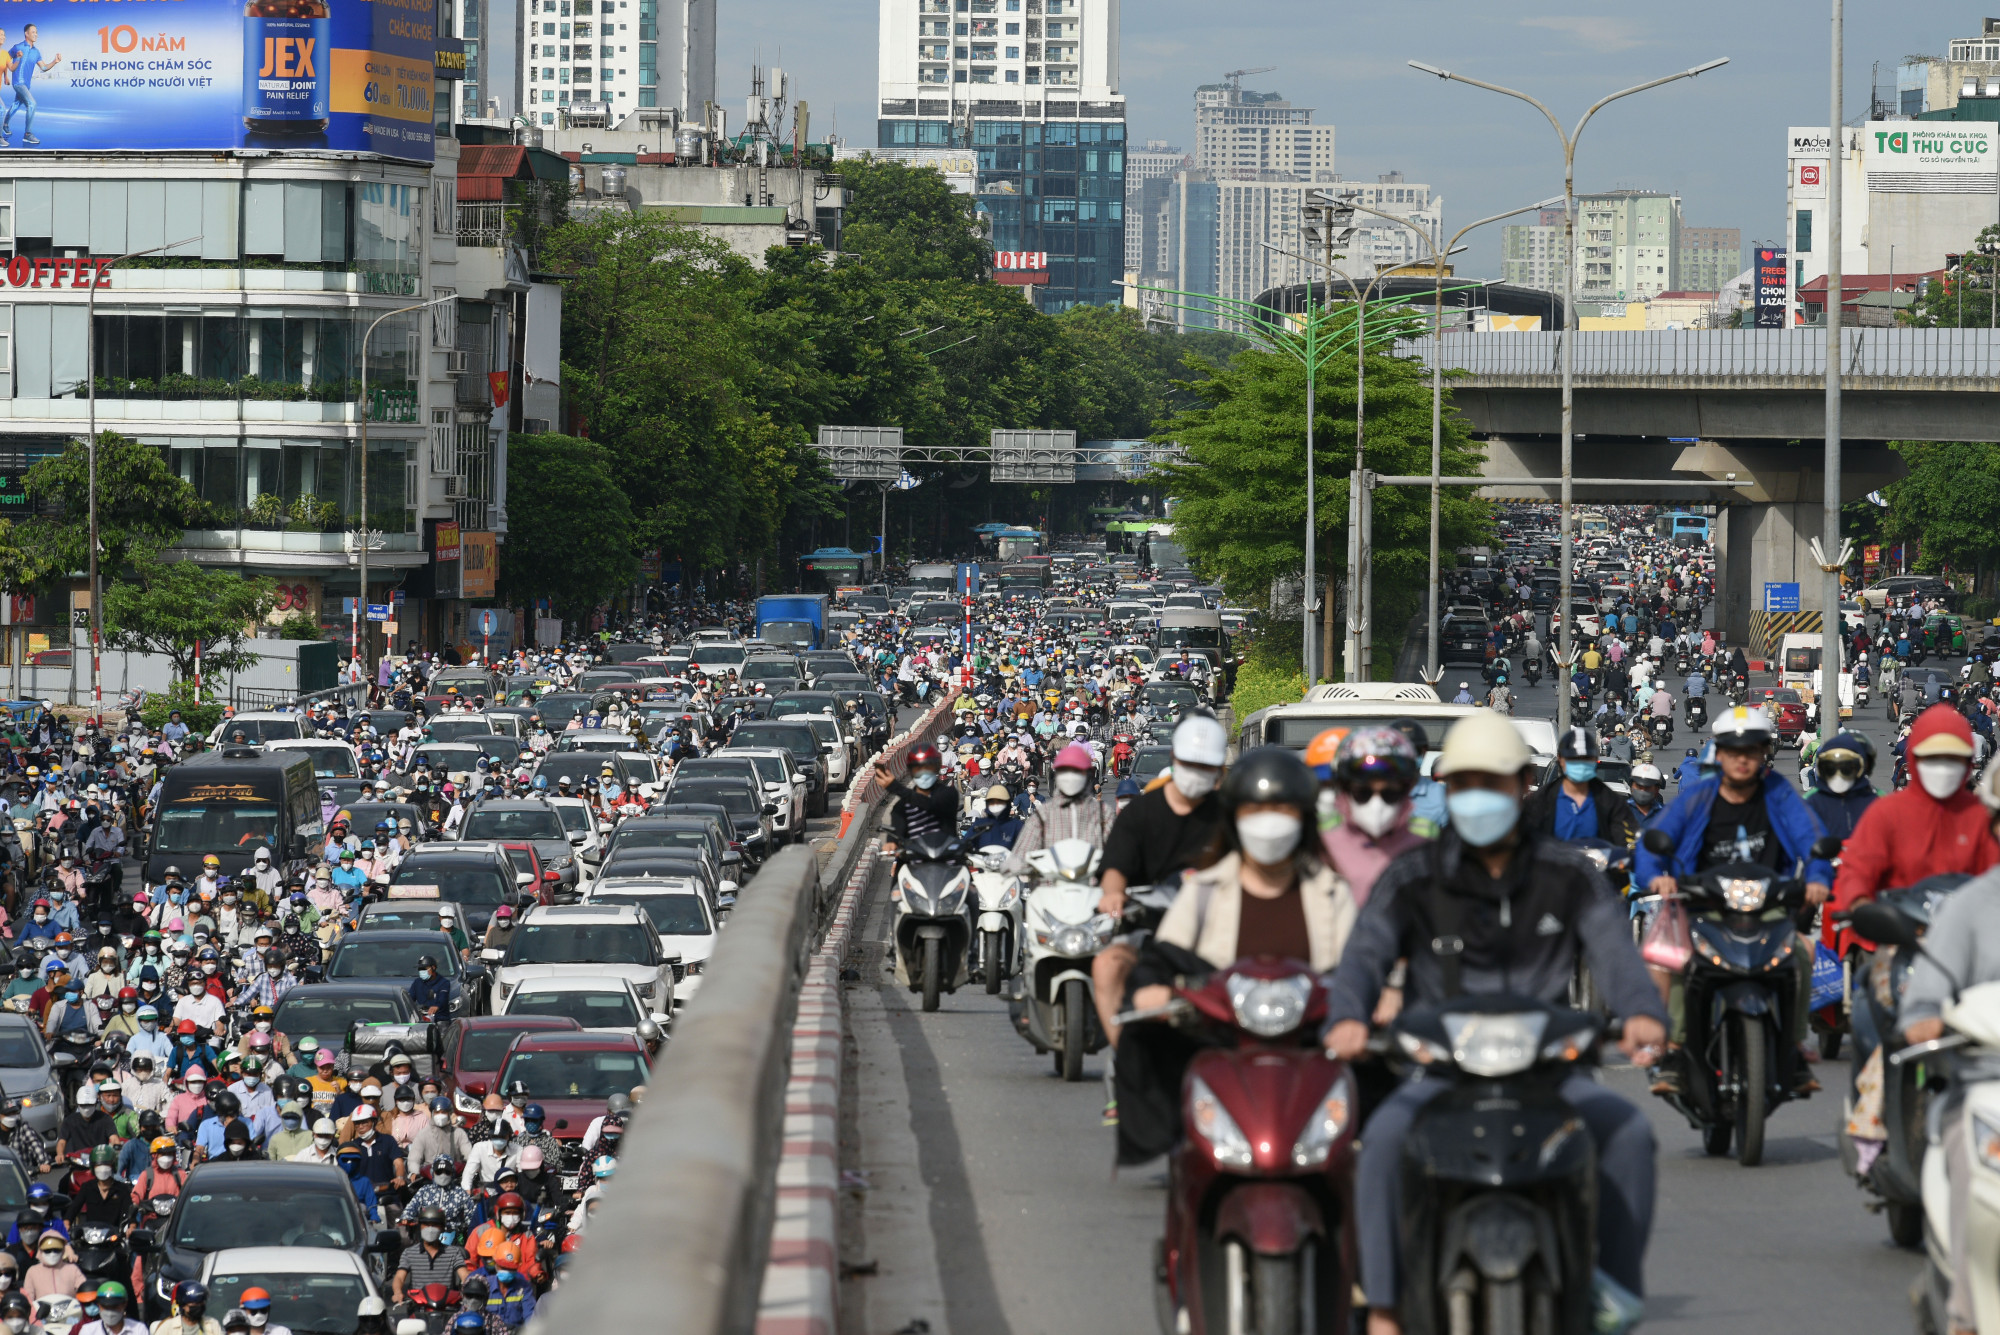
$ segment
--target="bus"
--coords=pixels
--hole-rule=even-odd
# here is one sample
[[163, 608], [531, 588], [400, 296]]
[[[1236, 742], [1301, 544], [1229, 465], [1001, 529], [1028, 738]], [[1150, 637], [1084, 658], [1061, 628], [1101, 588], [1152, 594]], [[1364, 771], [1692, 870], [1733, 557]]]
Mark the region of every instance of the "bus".
[[1711, 521], [1707, 516], [1681, 511], [1663, 512], [1656, 515], [1654, 522], [1654, 531], [1657, 536], [1667, 538], [1682, 546], [1709, 542], [1711, 533]]
[[1603, 513], [1591, 510], [1583, 510], [1576, 513], [1577, 532], [1581, 536], [1600, 535], [1609, 535], [1615, 531], [1611, 522]]

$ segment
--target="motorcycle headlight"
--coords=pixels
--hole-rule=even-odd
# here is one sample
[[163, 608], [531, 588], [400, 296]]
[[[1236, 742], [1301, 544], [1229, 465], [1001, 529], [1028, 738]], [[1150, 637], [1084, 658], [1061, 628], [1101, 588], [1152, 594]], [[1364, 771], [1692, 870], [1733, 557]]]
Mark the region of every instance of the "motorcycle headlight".
[[1301, 974], [1278, 979], [1256, 979], [1231, 974], [1226, 985], [1238, 1025], [1259, 1037], [1272, 1038], [1289, 1032], [1297, 1027], [1303, 1018], [1312, 990], [1311, 980]]
[[1970, 1120], [1972, 1146], [1980, 1162], [1989, 1169], [2000, 1173], [2000, 1129], [1980, 1114], [1972, 1113]]
[[1094, 953], [1097, 939], [1087, 925], [1077, 924], [1060, 927], [1050, 935], [1046, 944], [1057, 953], [1070, 956], [1080, 956]]
[[1725, 906], [1732, 911], [1745, 912], [1755, 912], [1761, 910], [1766, 900], [1770, 884], [1770, 878], [1736, 878], [1723, 880], [1721, 884]]
[[1548, 1017], [1541, 1013], [1484, 1015], [1447, 1013], [1441, 1018], [1452, 1047], [1452, 1058], [1459, 1068], [1476, 1077], [1494, 1078], [1515, 1074], [1529, 1068], [1536, 1059]]
[[899, 870], [898, 883], [906, 902], [919, 911], [930, 903], [930, 897], [924, 886], [905, 870]]
[[1248, 1168], [1253, 1160], [1251, 1146], [1247, 1138], [1210, 1088], [1198, 1075], [1189, 1079], [1187, 1123], [1209, 1143], [1216, 1165], [1228, 1168]]
[[1599, 871], [1603, 871], [1608, 868], [1610, 856], [1608, 849], [1589, 847], [1582, 850]]
[[1291, 1157], [1295, 1167], [1312, 1168], [1325, 1163], [1335, 1142], [1347, 1127], [1351, 1107], [1346, 1080], [1337, 1080], [1322, 1099], [1305, 1126], [1293, 1148]]
[[938, 897], [937, 911], [942, 914], [955, 913], [963, 908], [970, 886], [969, 875], [962, 869], [954, 879], [945, 886]]

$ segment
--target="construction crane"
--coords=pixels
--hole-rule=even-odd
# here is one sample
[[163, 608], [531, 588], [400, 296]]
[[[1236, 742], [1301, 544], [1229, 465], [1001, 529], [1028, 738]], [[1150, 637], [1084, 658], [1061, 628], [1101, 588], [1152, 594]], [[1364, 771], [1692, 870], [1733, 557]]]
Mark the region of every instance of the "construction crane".
[[1223, 76], [1230, 84], [1233, 91], [1240, 93], [1241, 89], [1240, 79], [1244, 76], [1274, 71], [1278, 67], [1272, 66], [1267, 66], [1229, 71]]

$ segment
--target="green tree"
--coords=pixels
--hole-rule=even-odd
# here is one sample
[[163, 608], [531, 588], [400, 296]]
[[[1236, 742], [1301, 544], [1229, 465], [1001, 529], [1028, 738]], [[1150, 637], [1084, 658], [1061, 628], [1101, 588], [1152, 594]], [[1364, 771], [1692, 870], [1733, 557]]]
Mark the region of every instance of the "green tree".
[[614, 476], [610, 450], [593, 442], [560, 435], [517, 435], [510, 440], [507, 477], [511, 525], [501, 562], [501, 587], [509, 600], [517, 603], [548, 596], [563, 618], [579, 624], [591, 608], [629, 586], [636, 574], [632, 509]]
[[[201, 520], [208, 508], [189, 484], [171, 472], [161, 450], [106, 430], [98, 435], [98, 525], [101, 568], [108, 580], [120, 573], [135, 556], [168, 545]], [[85, 441], [70, 441], [62, 454], [36, 463], [24, 477], [24, 488], [33, 502], [58, 508], [57, 517], [31, 521], [22, 537], [58, 572], [83, 571], [89, 560], [89, 452]]]
[[1894, 442], [1894, 447], [1907, 463], [1909, 475], [1883, 489], [1890, 504], [1882, 527], [1894, 539], [1921, 541], [1917, 569], [1932, 572], [1955, 570], [1982, 574], [2000, 564], [2000, 533], [1992, 519], [2000, 510], [2000, 443]]
[[200, 566], [192, 561], [162, 562], [147, 554], [135, 558], [129, 577], [108, 582], [105, 593], [104, 619], [106, 641], [115, 649], [163, 654], [171, 660], [176, 680], [192, 680], [198, 643], [204, 675], [236, 673], [258, 661], [258, 655], [248, 648], [256, 625], [275, 607], [276, 593], [269, 580], [246, 578], [233, 571]]
[[1923, 327], [1994, 327], [1994, 295], [1996, 275], [2000, 273], [2000, 223], [1984, 227], [1964, 252], [1962, 263], [1947, 271], [1942, 279], [1922, 283], [1910, 308], [1897, 314], [1901, 323]]
[[851, 196], [842, 227], [842, 248], [886, 276], [910, 280], [983, 280], [990, 270], [992, 250], [974, 197], [953, 191], [937, 169], [916, 167], [897, 161], [864, 159], [840, 163], [841, 176]]

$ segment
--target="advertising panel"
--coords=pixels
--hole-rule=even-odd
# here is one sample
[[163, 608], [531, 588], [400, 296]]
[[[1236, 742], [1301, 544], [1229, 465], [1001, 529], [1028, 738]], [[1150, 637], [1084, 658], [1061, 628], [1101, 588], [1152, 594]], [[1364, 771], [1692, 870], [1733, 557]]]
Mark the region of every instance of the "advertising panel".
[[424, 162], [433, 160], [432, 95], [436, 41], [434, 0], [129, 0], [112, 8], [74, 0], [0, 0], [0, 47], [10, 59], [0, 87], [0, 145], [66, 151], [262, 148], [371, 152]]
[[1755, 323], [1756, 328], [1786, 328], [1785, 320], [1788, 252], [1783, 247], [1761, 246], [1756, 249], [1753, 272]]
[[1995, 126], [1982, 122], [1954, 122], [1870, 121], [1862, 137], [1862, 152], [1870, 193], [1994, 193], [2000, 159], [1996, 154]]
[[1830, 130], [1825, 127], [1790, 127], [1787, 132], [1788, 158], [1830, 158], [1832, 145]]
[[496, 587], [497, 565], [497, 536], [490, 532], [465, 532], [461, 537], [462, 567], [462, 596], [468, 599], [493, 597]]

